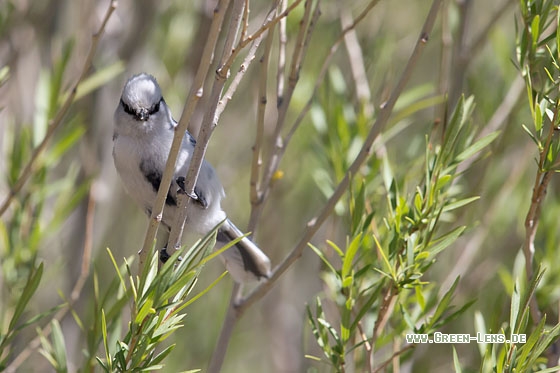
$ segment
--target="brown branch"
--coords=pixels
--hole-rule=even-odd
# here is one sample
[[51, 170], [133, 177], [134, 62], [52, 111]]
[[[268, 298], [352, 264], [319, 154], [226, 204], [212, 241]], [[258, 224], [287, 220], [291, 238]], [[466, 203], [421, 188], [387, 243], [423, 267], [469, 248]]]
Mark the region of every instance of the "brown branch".
[[[217, 106], [216, 114], [219, 118], [223, 111], [231, 99], [233, 95], [237, 89], [249, 66], [256, 57], [256, 52], [265, 34], [260, 34], [254, 41], [248, 53], [240, 67], [237, 73], [232, 80], [232, 82], [225, 93], [222, 97]], [[275, 6], [277, 6], [277, 1], [273, 6], [271, 10], [266, 18], [267, 20], [273, 17], [275, 12]], [[238, 50], [239, 46], [234, 49]], [[229, 65], [227, 68], [229, 69]]]
[[194, 195], [194, 191], [199, 174], [211, 136], [217, 124], [219, 118], [216, 114], [221, 96], [228, 77], [231, 65], [227, 64], [228, 58], [234, 51], [233, 47], [242, 21], [243, 9], [245, 4], [244, 0], [234, 0], [232, 7], [231, 20], [224, 45], [221, 57], [215, 75], [215, 79], [213, 83], [208, 105], [205, 112], [198, 137], [186, 176], [185, 190], [187, 194], [179, 194], [178, 199], [176, 220], [172, 224], [167, 248], [178, 248], [180, 244], [186, 219], [189, 213], [189, 209], [193, 205], [188, 195]]
[[175, 165], [184, 135], [188, 128], [193, 114], [204, 92], [204, 83], [213, 60], [214, 53], [219, 35], [230, 0], [220, 0], [213, 13], [213, 18], [196, 75], [193, 82], [178, 124], [176, 128], [166, 167], [163, 174], [162, 179], [152, 211], [149, 227], [147, 229], [143, 246], [139, 253], [139, 273], [142, 273], [143, 268], [153, 245], [159, 225], [162, 219], [165, 200], [175, 171]]
[[377, 318], [374, 324], [373, 331], [373, 344], [375, 341], [379, 336], [383, 330], [391, 315], [395, 304], [396, 298], [398, 294], [393, 284], [389, 284], [389, 288], [383, 298], [381, 306], [379, 310]]
[[[531, 281], [533, 277], [533, 262], [535, 250], [534, 241], [536, 234], [541, 213], [542, 203], [546, 194], [548, 185], [553, 175], [554, 170], [545, 170], [545, 163], [555, 132], [555, 128], [558, 118], [560, 107], [560, 100], [557, 100], [553, 118], [549, 126], [549, 130], [544, 147], [540, 150], [538, 168], [536, 173], [531, 202], [525, 221], [525, 239], [523, 247], [523, 251], [525, 258], [525, 265], [527, 280]], [[535, 296], [533, 295], [530, 301], [530, 310], [533, 323], [536, 324], [541, 320], [541, 313]]]
[[117, 0], [111, 1], [100, 26], [97, 32], [92, 35], [92, 41], [90, 49], [82, 67], [82, 71], [65, 101], [53, 119], [49, 122], [47, 131], [42, 141], [34, 150], [30, 159], [6, 198], [2, 203], [0, 210], [0, 216], [3, 215], [10, 205], [13, 199], [23, 187], [30, 176], [34, 173], [36, 164], [39, 157], [45, 150], [50, 140], [62, 122], [72, 104], [77, 93], [78, 86], [85, 78], [90, 68], [100, 40], [109, 19], [113, 13], [117, 6]]
[[[265, 118], [267, 101], [267, 87], [270, 55], [274, 36], [274, 32], [269, 32], [267, 38], [263, 55], [260, 60], [260, 67], [258, 101], [257, 120], [255, 138], [253, 149], [250, 180], [250, 195], [251, 211], [255, 211], [255, 207], [259, 202], [259, 198], [261, 194], [261, 187], [259, 183], [259, 176], [261, 172], [262, 164], [262, 148], [264, 137]], [[251, 214], [247, 230], [253, 233], [257, 225], [257, 218], [252, 212]]]
[[232, 50], [230, 55], [228, 59], [223, 65], [231, 66], [236, 57], [240, 50], [259, 37], [266, 31], [278, 23], [282, 19], [286, 17], [293, 9], [297, 7], [302, 0], [296, 0], [284, 11], [279, 14], [275, 17], [271, 19], [269, 19], [254, 33], [241, 40], [240, 41], [234, 50]]
[[[279, 43], [277, 75], [277, 107], [279, 107], [282, 101], [284, 95], [285, 85], [284, 87], [285, 79], [286, 53], [287, 38], [286, 21], [286, 17], [280, 20], [278, 29], [279, 33], [279, 37], [278, 41]], [[287, 0], [280, 0], [280, 11], [285, 12], [287, 5]]]
[[370, 372], [373, 370], [373, 351], [372, 346], [364, 330], [362, 325], [362, 321], [361, 321], [357, 323], [358, 332], [359, 330], [359, 335], [363, 344], [365, 352], [365, 359], [366, 363], [367, 371]]

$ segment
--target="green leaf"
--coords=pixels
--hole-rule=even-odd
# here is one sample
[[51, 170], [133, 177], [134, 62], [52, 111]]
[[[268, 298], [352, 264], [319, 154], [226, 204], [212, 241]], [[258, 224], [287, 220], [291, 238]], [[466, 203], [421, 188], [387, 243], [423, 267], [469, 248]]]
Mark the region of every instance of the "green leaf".
[[373, 235], [374, 240], [377, 248], [377, 252], [382, 256], [383, 262], [387, 268], [387, 270], [390, 274], [391, 278], [395, 281], [396, 281], [396, 275], [395, 270], [389, 261], [387, 256], [380, 244], [375, 235]]
[[532, 42], [535, 48], [537, 44], [540, 34], [540, 17], [537, 13], [533, 19], [532, 23], [531, 24], [531, 30]]
[[333, 242], [329, 240], [326, 241], [329, 246], [331, 246], [331, 248], [335, 250], [338, 255], [342, 258], [344, 257], [344, 252]]
[[107, 83], [111, 81], [120, 74], [125, 71], [125, 65], [123, 61], [118, 61], [114, 63], [105, 67], [100, 70], [96, 71], [84, 80], [78, 85], [75, 100], [76, 101], [88, 94], [92, 92], [96, 89], [101, 87]]
[[37, 289], [42, 277], [43, 271], [43, 263], [40, 263], [38, 267], [30, 271], [26, 284], [22, 292], [14, 309], [12, 317], [7, 330], [13, 330], [16, 326], [28, 303], [33, 295]]
[[470, 203], [479, 199], [481, 198], [479, 196], [475, 196], [473, 197], [467, 198], [451, 203], [448, 204], [443, 207], [442, 212], [448, 212], [464, 206]]
[[452, 346], [453, 352], [453, 359], [455, 371], [457, 373], [462, 373], [462, 369], [460, 363], [456, 350], [454, 346]]
[[177, 308], [175, 312], [177, 312], [182, 309], [186, 307], [194, 302], [198, 299], [200, 298], [209, 291], [223, 279], [227, 273], [228, 272], [223, 272], [217, 279], [213, 281], [210, 285], [190, 299], [186, 302], [181, 307]]
[[453, 243], [463, 233], [467, 226], [462, 226], [456, 228], [432, 242], [430, 246], [426, 250], [429, 254], [429, 258], [434, 258], [438, 253], [445, 249]]
[[344, 281], [350, 274], [352, 269], [352, 265], [355, 257], [361, 244], [362, 240], [362, 235], [360, 232], [352, 241], [348, 247], [344, 256], [341, 272], [341, 276]]
[[[534, 348], [540, 338], [541, 338], [545, 324], [546, 319], [546, 315], [544, 315], [530, 335], [525, 344], [521, 347], [520, 351], [519, 360], [522, 363], [526, 363], [528, 359], [530, 353], [534, 353]], [[516, 330], [511, 326], [512, 334]]]
[[440, 301], [433, 315], [430, 320], [429, 325], [433, 326], [443, 315], [448, 309], [452, 298], [459, 281], [460, 277], [458, 276], [452, 285], [449, 289], [444, 295]]
[[322, 251], [310, 243], [308, 243], [308, 245], [316, 254], [323, 262], [329, 269], [333, 274], [337, 274], [337, 272], [336, 270], [328, 260], [325, 255], [321, 252]]
[[422, 310], [425, 310], [426, 304], [424, 296], [422, 287], [420, 286], [416, 286], [414, 287], [416, 300], [418, 304]]
[[439, 177], [436, 184], [436, 190], [440, 190], [452, 180], [452, 176], [450, 175], [443, 175]]
[[145, 318], [150, 314], [154, 314], [156, 310], [152, 307], [153, 305], [153, 299], [151, 298], [147, 298], [144, 303], [141, 307], [136, 316], [135, 321], [138, 325], [139, 324], [143, 323]]
[[57, 372], [67, 372], [67, 357], [65, 343], [64, 338], [59, 322], [54, 318], [51, 323], [52, 336], [53, 346], [53, 354], [55, 359], [57, 363]]
[[519, 291], [519, 283], [516, 279], [511, 298], [510, 313], [510, 326], [513, 331], [517, 331], [517, 324], [520, 307], [521, 299]]
[[[487, 332], [484, 317], [481, 312], [477, 310], [474, 315], [475, 319], [475, 324], [474, 322], [475, 330], [477, 333], [486, 334]], [[478, 347], [481, 358], [484, 358], [485, 353], [487, 345], [485, 342], [478, 343]]]
[[540, 149], [542, 146], [540, 142], [530, 130], [523, 124], [522, 125], [523, 130], [524, 130], [530, 137], [537, 146]]
[[480, 139], [456, 156], [456, 161], [461, 162], [471, 157], [486, 147], [491, 143], [499, 136], [500, 132], [496, 131], [491, 133], [488, 135]]
[[102, 338], [107, 362], [106, 364], [108, 371], [113, 371], [112, 366], [112, 361], [111, 357], [108, 343], [107, 326], [104, 309], [101, 310], [101, 314]]

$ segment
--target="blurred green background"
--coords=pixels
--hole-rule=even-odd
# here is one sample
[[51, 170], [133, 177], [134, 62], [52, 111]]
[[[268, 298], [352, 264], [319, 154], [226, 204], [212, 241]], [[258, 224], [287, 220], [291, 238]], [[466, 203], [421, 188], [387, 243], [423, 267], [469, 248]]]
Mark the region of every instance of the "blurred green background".
[[[46, 231], [35, 247], [1, 247], [1, 308], [8, 310], [22, 280], [26, 261], [32, 258], [45, 264], [44, 278], [28, 312], [40, 313], [61, 303], [60, 294], [69, 294], [80, 273], [89, 198], [77, 200], [66, 220], [50, 227], [58, 203], [68, 202], [86, 182], [94, 208], [92, 256], [102, 289], [115, 273], [105, 248], [109, 246], [117, 259], [134, 256], [142, 244], [148, 219], [123, 191], [111, 160], [113, 116], [123, 84], [131, 74], [146, 71], [158, 78], [167, 103], [178, 120], [205, 42], [215, 1], [121, 1], [107, 25], [91, 70], [100, 73], [103, 84], [76, 101], [56, 138], [62, 138], [78, 128], [77, 141], [62, 156], [45, 162], [44, 182], [53, 188], [47, 194], [42, 212], [35, 212]], [[448, 89], [450, 109], [461, 94], [476, 97], [472, 125], [480, 130], [500, 130], [500, 134], [488, 150], [463, 174], [457, 186], [467, 196], [480, 195], [480, 199], [453, 216], [453, 225], [467, 224], [467, 230], [452, 247], [441, 254], [425, 279], [447, 289], [459, 274], [461, 278], [454, 303], [477, 299], [469, 310], [444, 328], [445, 333], [474, 333], [475, 311], [484, 315], [487, 325], [498, 326], [508, 318], [512, 279], [524, 273], [520, 251], [524, 238], [524, 219], [530, 204], [538, 151], [521, 125], [531, 123], [525, 87], [514, 64], [517, 1], [445, 1], [433, 33], [405, 92], [412, 101], [439, 95], [442, 83]], [[0, 89], [0, 176], [13, 179], [7, 157], [27, 135], [36, 144], [45, 130], [46, 82], [71, 42], [72, 46], [62, 77], [62, 91], [69, 89], [79, 74], [91, 40], [108, 6], [108, 1], [62, 0], [26, 1], [0, 1], [0, 64], [10, 70]], [[265, 298], [249, 310], [236, 327], [225, 361], [223, 372], [276, 372], [329, 371], [304, 356], [320, 354], [305, 319], [305, 305], [323, 290], [320, 259], [309, 249], [300, 260], [286, 273]], [[280, 166], [284, 176], [277, 180], [254, 237], [275, 265], [297, 243], [306, 225], [326, 200], [317, 170], [324, 166], [324, 148], [317, 130], [322, 125], [320, 112], [312, 109], [293, 139]], [[430, 5], [428, 1], [380, 1], [356, 29], [371, 94], [370, 104], [376, 111], [388, 96], [409, 57]], [[226, 109], [213, 136], [207, 154], [226, 189], [225, 209], [238, 226], [245, 227], [249, 214], [249, 178], [258, 100], [258, 70], [252, 66]], [[215, 344], [228, 303], [232, 281], [227, 277], [219, 286], [188, 308], [184, 326], [170, 338], [178, 345], [166, 363], [165, 372], [205, 367]], [[322, 64], [342, 28], [339, 19], [342, 7], [355, 16], [370, 2], [332, 0], [322, 1], [321, 12], [288, 114], [292, 122], [309, 98]], [[558, 240], [558, 183], [554, 177], [541, 212], [536, 258], [548, 268], [537, 296], [551, 323], [558, 318]], [[423, 154], [427, 137], [442, 118], [443, 106], [437, 103], [406, 117], [406, 129], [385, 143], [394, 174], [404, 176]], [[348, 53], [340, 46], [314, 105], [335, 100], [356, 104]], [[453, 369], [451, 345], [420, 345], [400, 370], [415, 372], [447, 372]], [[69, 371], [77, 370], [84, 342], [81, 332], [69, 315], [61, 322], [67, 348]], [[343, 219], [334, 215], [312, 240], [319, 248], [328, 239], [343, 245], [348, 232]], [[455, 345], [465, 372], [481, 363], [477, 344]], [[74, 310], [87, 320], [93, 286], [89, 277]], [[18, 371], [42, 371], [47, 364], [41, 355], [34, 352]], [[215, 260], [204, 269], [200, 284], [210, 284], [224, 269]], [[269, 2], [251, 2], [251, 18], [261, 21], [268, 10]], [[288, 19], [287, 32], [290, 37], [296, 33], [302, 10], [299, 6]], [[35, 333], [31, 327], [14, 342], [14, 351], [20, 351]], [[273, 109], [267, 111], [266, 138], [273, 134]], [[191, 130], [196, 133], [203, 113], [197, 112]], [[5, 227], [0, 245], [7, 246], [9, 229]], [[8, 193], [7, 182], [0, 183], [0, 198]]]

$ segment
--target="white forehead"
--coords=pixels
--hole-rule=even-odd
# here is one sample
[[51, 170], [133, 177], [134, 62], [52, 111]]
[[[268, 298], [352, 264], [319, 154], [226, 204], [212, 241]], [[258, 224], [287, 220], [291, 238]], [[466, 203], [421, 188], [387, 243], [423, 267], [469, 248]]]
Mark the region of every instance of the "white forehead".
[[129, 105], [147, 108], [160, 101], [162, 97], [160, 88], [155, 78], [148, 74], [143, 73], [131, 77], [127, 82], [124, 87], [122, 95], [122, 100]]

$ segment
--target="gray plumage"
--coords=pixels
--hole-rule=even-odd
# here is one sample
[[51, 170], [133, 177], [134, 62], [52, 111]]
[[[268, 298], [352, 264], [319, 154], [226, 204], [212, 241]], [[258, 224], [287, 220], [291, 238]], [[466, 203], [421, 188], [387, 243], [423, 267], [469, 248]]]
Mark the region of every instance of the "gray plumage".
[[[115, 166], [125, 188], [132, 198], [150, 215], [165, 167], [177, 123], [173, 119], [170, 111], [163, 98], [159, 85], [153, 76], [143, 73], [131, 77], [125, 84], [120, 101], [114, 116], [115, 125], [113, 155]], [[187, 227], [203, 236], [227, 217], [221, 206], [221, 200], [225, 194], [222, 186], [212, 166], [207, 161], [203, 162], [195, 189], [195, 205], [187, 219]], [[270, 260], [249, 238], [244, 238], [221, 255], [226, 267], [236, 282], [242, 283], [261, 278], [267, 278], [270, 274]], [[174, 178], [166, 199], [163, 216], [162, 224], [169, 229], [177, 214], [177, 191], [182, 189], [196, 141], [187, 131], [184, 136], [176, 164]], [[217, 243], [220, 247], [232, 240], [241, 236], [241, 231], [227, 218], [217, 233]]]

